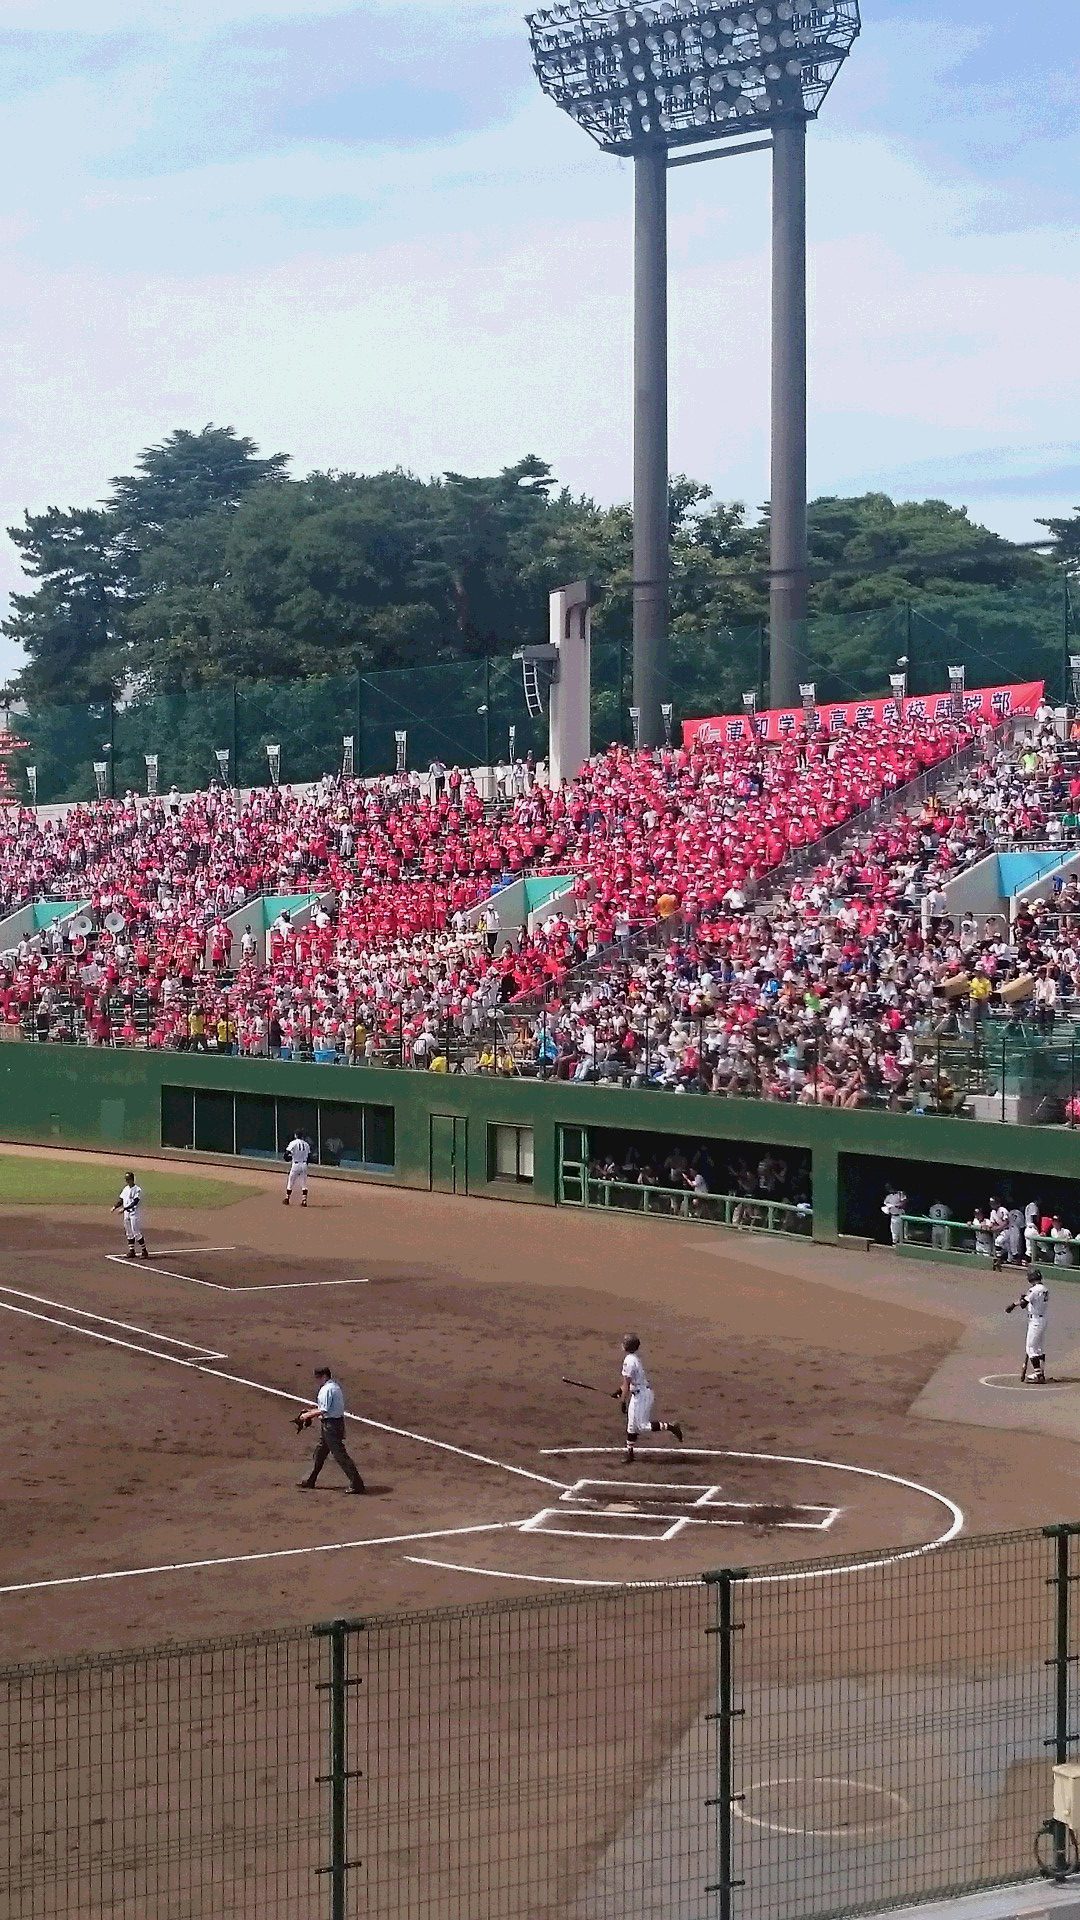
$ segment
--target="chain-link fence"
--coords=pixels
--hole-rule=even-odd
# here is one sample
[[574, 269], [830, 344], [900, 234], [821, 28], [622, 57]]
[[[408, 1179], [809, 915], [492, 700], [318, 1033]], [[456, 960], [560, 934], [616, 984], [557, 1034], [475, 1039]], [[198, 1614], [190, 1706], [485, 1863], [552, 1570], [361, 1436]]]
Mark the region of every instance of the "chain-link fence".
[[[280, 748], [280, 779], [301, 784], [342, 768], [350, 740], [354, 772], [365, 775], [392, 772], [403, 732], [408, 765], [493, 765], [513, 752], [546, 754], [547, 721], [528, 712], [519, 665], [505, 652], [394, 670], [362, 669], [290, 682], [224, 681], [174, 694], [143, 694], [93, 707], [31, 701], [11, 712], [11, 733], [22, 745], [0, 753], [15, 798], [28, 799], [27, 767], [35, 768], [39, 804], [146, 790], [148, 754], [160, 789], [198, 790], [224, 770], [226, 782], [243, 787], [269, 784], [268, 746]], [[821, 613], [806, 625], [799, 645], [798, 678], [814, 683], [819, 703], [880, 696], [899, 657], [904, 659], [911, 694], [946, 689], [949, 665], [964, 663], [971, 687], [1045, 677], [1053, 696], [1066, 696], [1071, 632], [1067, 584], [847, 613]], [[683, 718], [741, 712], [744, 693], [753, 691], [761, 708], [768, 704], [768, 629], [764, 622], [689, 630], [676, 620], [660, 692], [677, 739]], [[630, 639], [596, 636], [592, 649], [592, 732], [595, 747], [632, 740], [632, 650]]]
[[1073, 1587], [1075, 1543], [1066, 1531], [973, 1540], [931, 1556], [892, 1556], [724, 1582], [731, 1622], [732, 1912], [743, 1920], [808, 1920], [947, 1895], [1035, 1873], [1036, 1836], [1051, 1810], [1051, 1764], [1072, 1754], [1077, 1624]]
[[28, 767], [34, 767], [39, 804], [147, 791], [150, 772], [158, 791], [204, 789], [213, 778], [244, 788], [271, 784], [270, 747], [278, 749], [275, 776], [288, 785], [312, 782], [349, 764], [358, 776], [393, 771], [401, 732], [408, 766], [494, 764], [511, 754], [546, 753], [546, 725], [527, 713], [519, 667], [510, 659], [483, 658], [408, 670], [349, 674], [291, 682], [238, 682], [90, 708], [30, 703], [28, 711], [12, 713], [12, 730], [22, 745], [4, 756], [16, 798], [29, 798]]
[[[1078, 1526], [821, 1562], [425, 1614], [374, 1619], [186, 1647], [0, 1670], [0, 1914], [46, 1920], [626, 1920], [821, 1920], [1032, 1876], [1074, 1858], [1065, 1831], [1050, 1828], [1052, 1765], [1075, 1751]], [[616, 1512], [644, 1533], [658, 1501], [624, 1489]], [[810, 1479], [789, 1496], [813, 1500]]]

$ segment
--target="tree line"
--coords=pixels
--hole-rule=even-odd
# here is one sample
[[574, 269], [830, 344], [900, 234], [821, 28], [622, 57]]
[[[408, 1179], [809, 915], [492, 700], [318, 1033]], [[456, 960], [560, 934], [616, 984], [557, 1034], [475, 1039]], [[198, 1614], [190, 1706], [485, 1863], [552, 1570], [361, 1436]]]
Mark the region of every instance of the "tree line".
[[[483, 712], [485, 675], [509, 687], [513, 649], [545, 635], [547, 593], [569, 579], [595, 582], [599, 738], [626, 733], [624, 665], [632, 618], [632, 519], [628, 505], [604, 506], [559, 486], [549, 466], [532, 455], [494, 475], [320, 472], [294, 479], [286, 454], [263, 455], [251, 438], [210, 424], [197, 433], [180, 429], [145, 451], [98, 505], [30, 513], [11, 532], [27, 579], [3, 627], [24, 648], [26, 663], [10, 690], [38, 716], [73, 705], [92, 709], [95, 733], [110, 702], [128, 714], [193, 694], [210, 705], [232, 685], [403, 675], [419, 694], [433, 670], [459, 663], [469, 712]], [[872, 494], [815, 500], [810, 510], [813, 614], [800, 667], [825, 701], [883, 690], [898, 658], [907, 658], [913, 688], [943, 686], [947, 665], [963, 660], [971, 683], [1040, 677], [1060, 692], [1072, 633], [1067, 585], [1080, 569], [1080, 517], [1045, 521], [1049, 551], [1029, 551], [976, 524], [965, 511], [936, 500], [903, 503]], [[717, 500], [706, 486], [678, 476], [671, 483], [673, 562], [671, 697], [679, 714], [735, 709], [767, 673], [768, 511]]]

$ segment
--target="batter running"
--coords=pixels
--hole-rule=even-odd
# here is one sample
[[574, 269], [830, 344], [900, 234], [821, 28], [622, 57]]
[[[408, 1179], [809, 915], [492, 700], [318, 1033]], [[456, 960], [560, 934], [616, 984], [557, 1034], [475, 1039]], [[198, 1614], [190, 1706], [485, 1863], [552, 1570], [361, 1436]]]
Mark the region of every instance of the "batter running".
[[624, 1357], [621, 1369], [621, 1381], [617, 1396], [621, 1401], [626, 1419], [626, 1452], [622, 1465], [631, 1465], [635, 1458], [635, 1444], [639, 1436], [645, 1433], [669, 1432], [681, 1443], [684, 1436], [679, 1423], [665, 1423], [653, 1419], [654, 1396], [640, 1354], [640, 1338], [629, 1333], [623, 1340]]

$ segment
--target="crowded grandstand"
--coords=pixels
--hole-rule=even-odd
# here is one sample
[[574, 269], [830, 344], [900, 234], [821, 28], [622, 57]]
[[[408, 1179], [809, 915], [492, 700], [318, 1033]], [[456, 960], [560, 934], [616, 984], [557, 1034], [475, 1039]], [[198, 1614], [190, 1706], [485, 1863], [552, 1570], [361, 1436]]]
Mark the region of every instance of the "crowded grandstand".
[[[48, 926], [25, 927], [2, 959], [0, 1010], [7, 1035], [36, 1039], [546, 1077], [850, 1107], [930, 1104], [947, 1111], [957, 1097], [927, 1041], [1021, 1014], [1045, 1032], [1072, 1015], [1080, 994], [1080, 880], [1072, 874], [1050, 898], [999, 917], [950, 913], [948, 884], [999, 848], [1080, 845], [1080, 761], [1047, 703], [1003, 726], [952, 709], [883, 714], [853, 731], [800, 730], [771, 744], [748, 725], [732, 740], [689, 728], [685, 744], [648, 752], [611, 746], [557, 790], [529, 760], [485, 781], [480, 771], [437, 765], [366, 781], [327, 776], [313, 787], [135, 796], [44, 810], [8, 807], [0, 827], [0, 937], [27, 902], [70, 902]], [[503, 907], [516, 881], [547, 876], [553, 881], [545, 912], [513, 924]], [[266, 899], [285, 902], [267, 927], [259, 917]]]

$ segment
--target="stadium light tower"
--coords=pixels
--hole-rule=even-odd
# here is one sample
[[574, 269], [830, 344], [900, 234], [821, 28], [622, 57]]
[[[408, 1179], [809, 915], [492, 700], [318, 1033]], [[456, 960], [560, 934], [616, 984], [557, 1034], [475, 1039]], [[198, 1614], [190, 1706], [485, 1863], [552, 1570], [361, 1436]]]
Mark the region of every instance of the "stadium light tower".
[[670, 167], [769, 149], [773, 156], [773, 298], [771, 545], [771, 692], [774, 705], [797, 705], [801, 630], [808, 608], [806, 301], [806, 125], [817, 113], [861, 29], [859, 0], [754, 0], [754, 4], [723, 6], [712, 0], [645, 0], [631, 6], [606, 0], [567, 0], [528, 17], [536, 72], [543, 90], [608, 152], [635, 162], [634, 703], [640, 709], [642, 743], [658, 745], [662, 736], [660, 707], [667, 671], [670, 577], [668, 482], [667, 174]]

